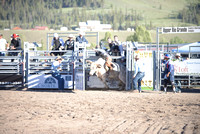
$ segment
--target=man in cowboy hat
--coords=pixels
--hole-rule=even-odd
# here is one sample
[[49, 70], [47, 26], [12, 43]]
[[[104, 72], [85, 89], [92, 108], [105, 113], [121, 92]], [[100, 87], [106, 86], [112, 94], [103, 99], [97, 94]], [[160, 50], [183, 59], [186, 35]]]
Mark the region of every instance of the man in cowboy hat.
[[145, 65], [143, 61], [141, 61], [139, 55], [136, 55], [135, 58], [135, 62], [134, 69], [135, 67], [133, 78], [133, 86], [134, 90], [138, 90], [140, 94], [141, 92], [141, 82], [145, 75]]
[[114, 55], [117, 56], [124, 56], [123, 49], [121, 41], [119, 41], [119, 39], [117, 35], [115, 35], [114, 38], [112, 50]]
[[[176, 53], [175, 56], [174, 60], [173, 58], [174, 63], [179, 64], [179, 62], [182, 62], [184, 60], [181, 58], [181, 54], [180, 53]], [[179, 80], [175, 80], [175, 84], [176, 92], [181, 93], [181, 81]]]
[[63, 58], [59, 56], [55, 59], [57, 60], [53, 62], [51, 67], [52, 71], [52, 76], [56, 79], [58, 80], [58, 89], [60, 90], [64, 90], [64, 79], [61, 75], [60, 73], [62, 70], [62, 62]]
[[172, 60], [174, 61], [183, 61], [181, 57], [181, 54], [180, 53], [176, 53], [175, 55], [175, 59]]
[[81, 31], [79, 32], [79, 36], [76, 37], [76, 42], [77, 42], [81, 43], [86, 42], [87, 45], [88, 43], [88, 42], [84, 36], [85, 34], [85, 32]]
[[166, 61], [165, 66], [164, 75], [163, 73], [164, 77], [164, 91], [166, 94], [167, 90], [167, 84], [169, 83], [171, 85], [174, 92], [175, 94], [176, 92], [174, 81], [174, 67], [172, 63], [171, 65], [170, 57], [171, 59], [170, 54], [165, 54], [165, 57], [164, 57]]
[[68, 39], [65, 41], [64, 50], [74, 50], [74, 38], [73, 40], [74, 36], [71, 34], [69, 34]]
[[[60, 50], [60, 48], [63, 49], [64, 47], [64, 42], [62, 38], [61, 39], [57, 33], [54, 33], [54, 35], [51, 45], [51, 50]], [[56, 56], [60, 55], [62, 53], [58, 52], [52, 52], [51, 54], [55, 55]]]

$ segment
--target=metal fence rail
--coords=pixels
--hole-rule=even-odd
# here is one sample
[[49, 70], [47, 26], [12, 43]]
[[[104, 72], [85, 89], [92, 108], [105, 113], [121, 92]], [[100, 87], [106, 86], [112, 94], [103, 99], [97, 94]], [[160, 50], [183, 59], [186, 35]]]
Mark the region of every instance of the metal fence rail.
[[[0, 87], [19, 87], [23, 86], [23, 77], [24, 79], [23, 72], [24, 67], [23, 60], [23, 54], [21, 50], [17, 50], [15, 51], [0, 51], [0, 53], [3, 53], [4, 55], [5, 56], [0, 56]], [[16, 56], [9, 56], [13, 54]]]
[[[79, 88], [82, 90], [86, 90], [87, 80], [87, 73], [89, 68], [86, 63], [86, 59], [94, 61], [100, 57], [96, 56], [96, 51], [92, 50], [86, 50], [86, 46], [84, 44], [80, 45], [76, 45], [75, 51], [70, 50], [62, 51], [38, 51], [25, 49], [25, 51], [0, 51], [1, 52], [5, 53], [5, 56], [0, 56], [0, 87], [9, 86], [24, 86], [22, 85], [28, 86], [30, 82], [29, 78], [43, 76], [41, 77], [51, 76], [51, 66], [53, 61], [55, 60], [56, 56], [51, 56], [50, 52], [62, 52], [62, 57], [64, 58], [62, 75], [66, 78], [65, 79], [73, 82], [73, 88]], [[123, 57], [126, 61], [125, 65], [126, 67], [126, 90], [132, 89], [132, 77], [134, 69], [133, 70], [134, 59], [133, 54], [134, 56], [134, 49], [132, 46], [131, 42], [126, 42], [126, 47], [124, 50], [126, 53], [126, 57]], [[200, 85], [200, 75], [195, 75], [191, 74], [187, 75], [183, 75], [179, 74], [180, 75], [175, 75], [175, 82], [180, 81], [182, 87], [195, 87]], [[157, 81], [155, 77], [156, 75], [156, 61], [154, 64], [154, 70], [152, 70], [154, 73], [154, 83], [153, 85], [155, 89], [156, 84], [159, 84], [159, 90], [163, 86], [162, 81], [161, 75], [163, 71], [161, 64], [161, 60], [159, 60], [158, 71], [159, 69], [159, 80]], [[194, 59], [199, 57], [200, 52], [183, 52], [182, 55], [188, 55], [188, 59]], [[122, 60], [121, 56], [110, 56], [116, 60]], [[159, 59], [163, 59], [161, 57], [168, 52], [160, 52]], [[17, 56], [10, 56], [9, 53], [17, 53]], [[172, 55], [175, 55], [174, 51], [169, 53]], [[155, 62], [157, 58], [154, 53]], [[13, 77], [17, 78], [13, 80], [10, 78], [15, 78]], [[81, 80], [81, 84], [77, 85], [78, 84]]]
[[[61, 73], [65, 78], [65, 80], [69, 78], [70, 76], [70, 81], [74, 82], [73, 83], [73, 88], [84, 90], [86, 89], [86, 84], [87, 74], [86, 76], [87, 69], [89, 69], [86, 63], [86, 59], [92, 60], [94, 61], [101, 57], [96, 56], [96, 51], [92, 50], [86, 50], [86, 44], [75, 44], [75, 51], [70, 50], [62, 51], [43, 51], [29, 50], [29, 46], [27, 42], [26, 42], [24, 46], [24, 51], [25, 52], [20, 55], [16, 56], [10, 56], [0, 57], [5, 61], [0, 63], [0, 73], [2, 74], [8, 72], [6, 73], [17, 74], [21, 74], [24, 85], [25, 86], [29, 88], [34, 88], [45, 87], [50, 88], [55, 86], [45, 86], [49, 83], [38, 86], [37, 84], [40, 80], [49, 78], [48, 81], [51, 79], [52, 81], [51, 72], [52, 74], [51, 68], [52, 62], [55, 61], [56, 56], [51, 56], [51, 53], [54, 52], [63, 53], [62, 57], [64, 58], [63, 65], [63, 70]], [[133, 60], [129, 59], [131, 60], [127, 60], [127, 63], [131, 62], [127, 69], [129, 69], [130, 70], [126, 73], [129, 75], [127, 78], [132, 78], [131, 73], [132, 72]], [[130, 47], [123, 51], [127, 52], [128, 58], [133, 54], [133, 50], [131, 47], [131, 43], [126, 45]], [[120, 60], [123, 58], [120, 56], [112, 56], [111, 55], [112, 59], [118, 60]], [[23, 67], [24, 64], [24, 69], [20, 67]], [[12, 60], [15, 62], [10, 62]], [[25, 56], [20, 56], [23, 55]], [[7, 61], [9, 62], [4, 62]]]
[[[56, 56], [49, 56], [52, 51], [38, 51], [26, 50], [25, 53], [25, 63], [26, 67], [25, 74], [26, 78], [25, 80], [26, 86], [28, 86], [30, 88], [42, 88], [42, 87], [31, 84], [32, 82], [32, 80], [39, 79], [37, 80], [42, 79], [46, 76], [51, 77], [52, 72], [51, 67], [56, 58]], [[62, 63], [63, 65], [61, 75], [65, 76], [67, 80], [68, 80], [72, 81], [73, 69], [73, 54], [70, 49], [66, 51], [62, 51], [64, 54], [62, 57], [64, 59]], [[71, 78], [69, 79], [68, 79], [68, 75]], [[61, 52], [61, 51], [54, 51], [57, 52]], [[35, 54], [33, 55], [29, 56], [31, 55], [29, 54]]]

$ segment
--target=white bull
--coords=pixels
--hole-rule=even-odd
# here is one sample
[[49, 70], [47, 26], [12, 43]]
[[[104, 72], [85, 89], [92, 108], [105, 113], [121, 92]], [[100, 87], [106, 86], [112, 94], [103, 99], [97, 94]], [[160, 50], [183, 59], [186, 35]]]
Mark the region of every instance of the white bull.
[[119, 81], [119, 89], [121, 90], [125, 88], [125, 67], [122, 66], [124, 65], [120, 65], [116, 63], [111, 62], [113, 63], [113, 70], [110, 70], [106, 69], [105, 62], [105, 60], [101, 58], [100, 57], [97, 61], [93, 62], [89, 60], [86, 60], [88, 61], [86, 62], [90, 64], [90, 71], [89, 73], [91, 76], [95, 74], [104, 84], [106, 88], [109, 88], [108, 84], [107, 83], [107, 82], [115, 80], [113, 81]]

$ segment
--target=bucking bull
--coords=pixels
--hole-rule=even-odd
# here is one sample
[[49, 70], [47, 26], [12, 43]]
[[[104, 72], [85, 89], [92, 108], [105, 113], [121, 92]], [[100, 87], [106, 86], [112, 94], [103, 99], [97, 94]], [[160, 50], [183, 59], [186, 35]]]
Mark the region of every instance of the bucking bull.
[[117, 81], [120, 90], [124, 90], [125, 88], [125, 82], [126, 76], [125, 78], [126, 71], [124, 65], [123, 66], [121, 62], [112, 62], [112, 59], [105, 51], [99, 50], [96, 51], [100, 51], [101, 55], [99, 55], [103, 57], [104, 58], [99, 58], [97, 61], [93, 62], [89, 60], [86, 62], [90, 64], [90, 70], [89, 75], [96, 75], [104, 84], [106, 88], [109, 88], [109, 84], [108, 83], [113, 81]]

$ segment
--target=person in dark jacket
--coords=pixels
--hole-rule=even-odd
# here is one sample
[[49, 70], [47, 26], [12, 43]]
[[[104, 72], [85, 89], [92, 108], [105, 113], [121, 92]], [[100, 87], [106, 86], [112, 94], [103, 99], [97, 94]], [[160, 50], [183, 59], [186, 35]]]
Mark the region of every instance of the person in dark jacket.
[[[7, 50], [10, 51], [15, 51], [16, 50], [15, 45], [11, 43], [10, 46], [11, 47]], [[18, 54], [18, 52], [9, 52], [8, 55], [11, 56], [17, 56]], [[14, 62], [14, 59], [11, 59], [11, 62]]]
[[117, 56], [122, 56], [121, 50], [122, 51], [124, 51], [119, 49], [123, 46], [121, 46], [121, 42], [118, 40], [118, 36], [116, 34], [114, 37], [114, 41], [111, 43], [113, 43], [112, 50], [112, 55]]
[[68, 37], [68, 40], [65, 41], [64, 50], [74, 50], [74, 38], [73, 40], [74, 37], [71, 33]]
[[[21, 38], [20, 40], [19, 35], [14, 33], [11, 37], [12, 39], [10, 45], [10, 49], [9, 50], [13, 51], [18, 50], [22, 50], [21, 45]], [[11, 56], [16, 56], [21, 52], [11, 52], [8, 54], [11, 54]], [[11, 62], [14, 62], [14, 59], [11, 59]]]
[[[62, 50], [64, 47], [64, 42], [62, 38], [61, 39], [57, 33], [54, 33], [54, 37], [51, 44], [51, 50]], [[59, 52], [53, 52], [50, 54], [56, 55], [54, 56], [61, 55], [61, 53]]]
[[83, 43], [84, 41], [87, 45], [88, 43], [88, 42], [84, 36], [85, 34], [85, 32], [81, 31], [79, 32], [79, 36], [76, 37], [76, 42]]
[[110, 48], [109, 53], [111, 55], [112, 55], [113, 49], [114, 44], [113, 43], [111, 38], [109, 37], [107, 40], [109, 48]]
[[166, 54], [165, 57], [166, 63], [165, 63], [164, 78], [164, 90], [165, 94], [167, 91], [167, 84], [169, 83], [171, 85], [174, 92], [175, 93], [176, 92], [175, 88], [174, 79], [174, 66], [171, 62], [170, 58], [170, 54]]
[[14, 34], [10, 37], [12, 37], [11, 44], [13, 44], [16, 51], [17, 50], [22, 50], [21, 45], [21, 38], [20, 40], [19, 35], [15, 34]]
[[62, 68], [62, 64], [63, 58], [59, 56], [55, 59], [57, 60], [53, 62], [51, 67], [52, 71], [52, 76], [56, 79], [58, 80], [58, 89], [62, 91], [63, 89], [64, 91], [64, 84], [65, 86], [64, 79], [61, 75], [60, 72], [61, 74]]

